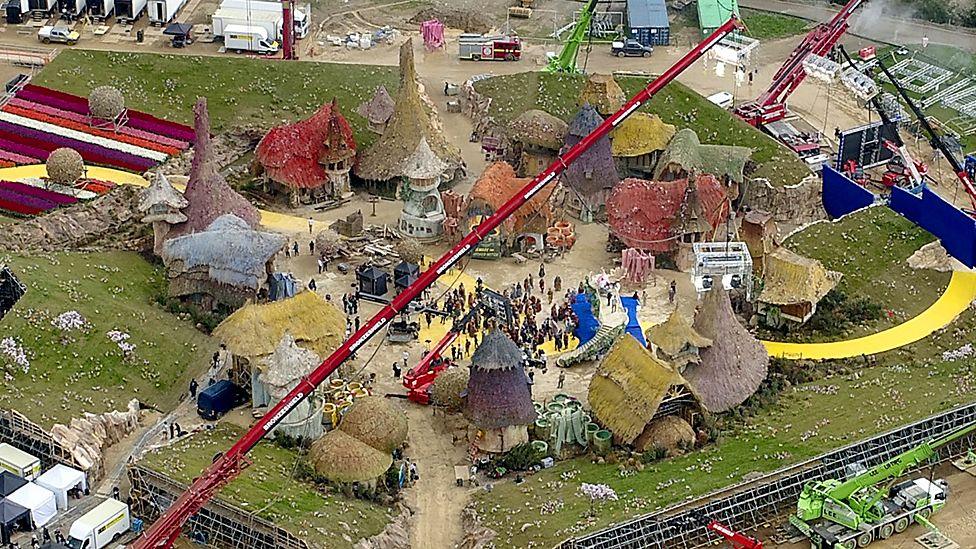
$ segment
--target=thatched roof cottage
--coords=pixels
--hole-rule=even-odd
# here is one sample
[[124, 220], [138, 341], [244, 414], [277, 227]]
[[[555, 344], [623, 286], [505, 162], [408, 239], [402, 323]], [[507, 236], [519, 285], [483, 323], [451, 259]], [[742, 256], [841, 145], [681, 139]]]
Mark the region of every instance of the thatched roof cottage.
[[700, 351], [700, 364], [690, 363], [684, 373], [685, 378], [698, 396], [704, 409], [713, 413], [725, 412], [742, 403], [757, 390], [768, 373], [769, 357], [764, 346], [740, 324], [733, 313], [728, 293], [718, 288], [713, 288], [704, 294], [694, 324], [695, 330], [703, 336], [712, 340], [712, 345]]
[[589, 385], [588, 401], [596, 418], [613, 433], [616, 440], [624, 444], [635, 444], [639, 452], [656, 442], [641, 436], [653, 419], [669, 415], [678, 416], [689, 422], [693, 419], [697, 405], [685, 379], [671, 366], [656, 358], [630, 334], [623, 333], [618, 338], [600, 364]]
[[393, 115], [395, 108], [395, 103], [384, 85], [378, 86], [370, 100], [359, 105], [355, 112], [367, 120], [368, 128], [372, 131], [378, 134], [383, 134], [390, 119]]
[[408, 423], [405, 414], [401, 411], [396, 409], [390, 401], [380, 396], [367, 396], [357, 400], [348, 408], [339, 425], [339, 429], [376, 449], [389, 454], [406, 443], [408, 434]]
[[594, 73], [588, 77], [581, 92], [579, 104], [583, 105], [588, 104], [593, 106], [601, 116], [608, 116], [619, 110], [626, 101], [627, 97], [617, 82], [611, 74], [604, 74]]
[[612, 154], [622, 172], [630, 176], [648, 178], [653, 177], [653, 171], [661, 155], [675, 134], [676, 130], [675, 126], [663, 122], [657, 115], [637, 111], [627, 118], [614, 129], [611, 136]]
[[537, 417], [532, 401], [528, 380], [522, 364], [522, 352], [510, 338], [500, 330], [493, 330], [485, 337], [471, 358], [470, 374], [463, 411], [466, 418], [481, 431], [481, 435], [475, 439], [475, 445], [484, 452], [504, 452], [517, 445], [528, 441], [527, 425], [533, 424]]
[[[752, 150], [746, 147], [708, 144], [702, 144], [694, 130], [685, 128], [675, 133], [657, 164], [655, 179], [665, 181], [687, 178], [694, 175], [709, 174], [738, 185], [743, 183]], [[732, 193], [733, 197], [738, 193]]]
[[163, 244], [162, 257], [167, 267], [169, 282], [169, 295], [194, 303], [206, 310], [213, 310], [222, 306], [231, 310], [241, 306], [248, 300], [263, 299], [268, 289], [268, 277], [273, 273], [275, 256], [288, 241], [283, 235], [255, 230], [237, 216], [228, 214], [217, 218], [205, 230], [169, 239]]
[[557, 156], [564, 143], [568, 129], [566, 122], [542, 110], [532, 109], [521, 114], [510, 122], [505, 135], [509, 141], [508, 154], [520, 177], [533, 177], [544, 170]]
[[700, 362], [700, 350], [711, 345], [712, 341], [698, 333], [676, 308], [664, 323], [653, 326], [647, 330], [647, 337], [652, 351], [655, 357], [665, 361], [679, 372], [683, 371], [688, 364]]
[[152, 223], [154, 235], [154, 253], [161, 254], [163, 243], [172, 226], [187, 221], [187, 217], [181, 210], [187, 206], [188, 202], [184, 196], [172, 186], [167, 177], [161, 173], [157, 173], [151, 180], [149, 186], [140, 193], [138, 209], [144, 213], [142, 223]]
[[[252, 385], [252, 403], [255, 408], [272, 405], [283, 399], [301, 380], [315, 369], [321, 362], [320, 357], [310, 350], [299, 347], [291, 334], [286, 333], [281, 339], [274, 352], [261, 361], [263, 368], [257, 377], [260, 382], [260, 389]], [[292, 437], [314, 440], [320, 437], [323, 433], [321, 401], [313, 394], [298, 404], [274, 427], [273, 432], [281, 432]]]
[[[564, 188], [560, 203], [571, 215], [582, 221], [587, 222], [603, 218], [606, 197], [610, 190], [619, 180], [612, 154], [611, 144], [608, 136], [604, 136], [578, 157], [561, 175], [560, 180]], [[603, 118], [589, 103], [585, 103], [571, 121], [565, 142], [565, 151], [579, 142], [603, 122]]]
[[[551, 185], [542, 189], [531, 199], [514, 212], [499, 228], [500, 237], [487, 238], [482, 242], [482, 246], [496, 246], [499, 254], [506, 250], [518, 250], [531, 245], [544, 245], [542, 240], [547, 228], [552, 221], [553, 215], [549, 200], [555, 190]], [[498, 161], [489, 165], [474, 184], [469, 194], [465, 207], [465, 216], [469, 225], [477, 222], [480, 217], [491, 215], [513, 196], [528, 182], [528, 178], [517, 178], [513, 167], [506, 162]]]
[[376, 482], [392, 465], [392, 456], [374, 448], [339, 429], [335, 429], [328, 432], [311, 445], [308, 455], [310, 462], [317, 473], [336, 483], [345, 484], [357, 482], [365, 482], [375, 488]]
[[448, 164], [436, 156], [428, 144], [426, 138], [422, 137], [413, 153], [405, 159], [401, 172], [405, 180], [400, 187], [399, 195], [404, 202], [399, 221], [398, 228], [401, 234], [424, 242], [437, 241], [443, 233], [443, 223], [446, 216], [443, 201], [438, 189], [442, 175], [448, 168]]
[[820, 261], [801, 256], [784, 247], [780, 247], [765, 256], [763, 289], [757, 299], [759, 315], [765, 315], [767, 323], [773, 326], [779, 325], [778, 317], [799, 324], [806, 322], [816, 311], [817, 305], [822, 298], [839, 283], [842, 273], [827, 270]]

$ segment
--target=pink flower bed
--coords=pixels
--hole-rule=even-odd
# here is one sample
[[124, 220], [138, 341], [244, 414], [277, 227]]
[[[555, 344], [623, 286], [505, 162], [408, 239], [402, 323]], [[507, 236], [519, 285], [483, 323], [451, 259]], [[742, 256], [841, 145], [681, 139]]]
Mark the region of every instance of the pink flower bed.
[[[45, 150], [49, 153], [58, 148], [63, 147], [72, 148], [79, 152], [85, 161], [89, 163], [111, 166], [135, 172], [144, 172], [157, 164], [151, 159], [57, 135], [5, 122], [0, 120], [0, 140], [5, 140], [32, 147]], [[44, 159], [48, 158], [45, 153]]]
[[34, 215], [57, 208], [57, 203], [41, 198], [29, 195], [25, 195], [9, 189], [0, 188], [0, 208], [13, 213], [21, 215]]
[[[50, 116], [60, 118], [87, 125], [90, 121], [90, 116], [26, 100], [13, 96], [6, 105], [44, 114]], [[190, 146], [188, 142], [144, 131], [126, 126], [122, 126], [118, 130], [119, 134], [157, 142], [163, 145], [184, 150]]]
[[48, 201], [58, 205], [69, 205], [79, 202], [76, 197], [63, 194], [18, 182], [10, 181], [0, 181], [0, 189], [6, 190]]
[[17, 165], [37, 164], [41, 161], [37, 158], [36, 158], [1, 149], [0, 147], [0, 160], [7, 161]]

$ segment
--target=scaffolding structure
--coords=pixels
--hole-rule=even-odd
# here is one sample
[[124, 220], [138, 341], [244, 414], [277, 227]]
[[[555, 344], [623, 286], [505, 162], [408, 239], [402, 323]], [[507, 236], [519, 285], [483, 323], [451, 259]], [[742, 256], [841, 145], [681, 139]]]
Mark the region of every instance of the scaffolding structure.
[[[597, 532], [564, 541], [557, 549], [614, 549], [621, 548], [668, 549], [676, 547], [697, 548], [715, 544], [721, 539], [703, 526], [689, 526], [690, 520], [698, 512], [744, 531], [774, 520], [795, 510], [796, 501], [806, 482], [832, 477], [843, 479], [847, 465], [858, 463], [866, 467], [873, 467], [928, 440], [946, 435], [960, 427], [976, 420], [976, 401], [920, 421], [773, 472], [753, 481], [745, 482]], [[976, 441], [976, 432], [943, 447], [938, 452], [939, 463], [951, 460], [965, 453]]]
[[916, 58], [906, 58], [887, 69], [892, 72], [904, 88], [919, 94], [925, 94], [938, 89], [941, 85], [954, 77], [954, 73], [947, 69], [926, 62]]
[[692, 273], [693, 282], [699, 294], [711, 289], [714, 284], [721, 283], [724, 290], [730, 290], [741, 287], [745, 289], [746, 299], [751, 300], [753, 285], [753, 266], [752, 257], [745, 242], [699, 242], [693, 244], [695, 263]]
[[[309, 549], [309, 543], [267, 520], [245, 511], [218, 498], [214, 498], [204, 507], [187, 521], [183, 531], [187, 538], [199, 544], [214, 547], [245, 547], [249, 549]], [[136, 464], [127, 465], [127, 473], [131, 487], [130, 497], [133, 513], [144, 520], [154, 520], [182, 493], [187, 489], [186, 485], [158, 472]]]
[[5, 442], [40, 459], [42, 467], [45, 470], [59, 463], [86, 472], [88, 485], [91, 485], [102, 476], [101, 466], [97, 464], [87, 468], [78, 463], [69, 451], [59, 443], [45, 430], [16, 410], [12, 409], [0, 409], [0, 442]]

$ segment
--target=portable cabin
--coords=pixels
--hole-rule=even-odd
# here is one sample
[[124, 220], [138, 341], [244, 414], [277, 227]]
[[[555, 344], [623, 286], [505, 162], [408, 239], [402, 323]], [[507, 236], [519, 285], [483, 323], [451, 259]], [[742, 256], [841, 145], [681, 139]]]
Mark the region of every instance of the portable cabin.
[[670, 28], [665, 0], [627, 0], [627, 21], [628, 37], [633, 39], [646, 46], [668, 45], [670, 40]]
[[23, 22], [25, 16], [29, 11], [29, 7], [28, 0], [8, 0], [4, 5], [5, 19], [8, 24], [19, 24]]
[[736, 0], [698, 0], [697, 5], [699, 24], [702, 36], [708, 36], [729, 19], [732, 14], [739, 15], [739, 8]]
[[37, 12], [50, 13], [55, 7], [57, 3], [57, 0], [28, 0], [28, 12]]
[[88, 13], [93, 17], [100, 20], [104, 20], [107, 19], [113, 15], [115, 10], [115, 0], [87, 0]]
[[75, 20], [79, 18], [86, 8], [86, 0], [57, 0], [57, 9], [62, 19], [69, 20]]
[[151, 24], [160, 25], [165, 25], [174, 19], [176, 15], [182, 8], [186, 4], [186, 0], [149, 0], [147, 8], [149, 19]]
[[6, 443], [0, 443], [0, 469], [6, 470], [31, 482], [40, 475], [41, 469], [41, 462], [38, 458]]
[[115, 14], [117, 19], [121, 22], [130, 23], [139, 19], [146, 8], [147, 4], [147, 0], [117, 0], [115, 4]]

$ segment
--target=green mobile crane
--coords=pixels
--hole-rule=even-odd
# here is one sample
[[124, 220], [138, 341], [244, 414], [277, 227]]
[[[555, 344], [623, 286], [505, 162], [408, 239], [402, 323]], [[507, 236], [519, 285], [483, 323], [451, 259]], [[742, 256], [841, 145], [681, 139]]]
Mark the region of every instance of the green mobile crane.
[[588, 0], [585, 6], [581, 11], [580, 16], [569, 37], [559, 54], [550, 59], [544, 71], [554, 73], [565, 73], [576, 74], [581, 72], [576, 63], [579, 50], [585, 36], [590, 29], [591, 22], [597, 6], [598, 0]]
[[934, 529], [926, 519], [944, 506], [948, 493], [947, 483], [941, 479], [933, 481], [921, 478], [894, 484], [907, 470], [931, 459], [937, 454], [937, 449], [976, 431], [975, 421], [939, 439], [928, 441], [873, 468], [851, 475], [847, 480], [831, 479], [806, 483], [798, 500], [796, 513], [790, 517], [790, 522], [809, 538], [814, 549], [852, 549], [865, 547], [876, 539], [885, 539], [896, 533], [902, 533], [913, 521]]

